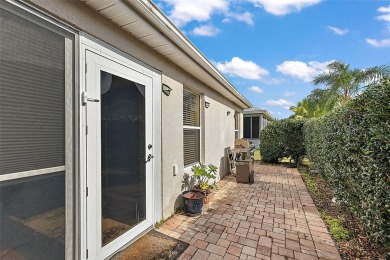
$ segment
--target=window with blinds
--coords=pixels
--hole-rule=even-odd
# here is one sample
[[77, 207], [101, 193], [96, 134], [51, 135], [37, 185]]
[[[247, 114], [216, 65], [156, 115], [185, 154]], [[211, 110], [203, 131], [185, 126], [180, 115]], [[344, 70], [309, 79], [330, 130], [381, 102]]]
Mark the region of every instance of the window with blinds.
[[188, 90], [184, 90], [183, 93], [183, 142], [184, 162], [184, 166], [188, 166], [195, 163], [200, 161], [200, 100], [200, 96]]
[[[72, 221], [65, 221], [73, 205], [66, 200], [66, 189], [71, 190], [73, 186], [66, 186], [71, 175], [71, 160], [67, 160], [67, 155], [71, 150], [69, 133], [64, 130], [73, 126], [66, 111], [66, 104], [73, 88], [73, 59], [74, 35], [32, 14], [4, 1], [0, 1], [0, 213], [0, 250], [4, 259], [16, 258], [43, 259], [66, 259], [66, 245], [72, 247], [72, 235], [64, 230], [72, 230]], [[67, 108], [72, 109], [70, 104]]]

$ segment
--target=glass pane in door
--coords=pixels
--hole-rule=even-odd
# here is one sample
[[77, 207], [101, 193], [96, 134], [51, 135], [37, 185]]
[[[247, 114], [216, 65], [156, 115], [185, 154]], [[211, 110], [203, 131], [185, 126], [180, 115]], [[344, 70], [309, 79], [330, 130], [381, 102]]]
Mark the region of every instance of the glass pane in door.
[[145, 159], [145, 86], [112, 74], [107, 72], [101, 71], [101, 156], [102, 226], [102, 246], [107, 244], [127, 231], [137, 224], [145, 220], [146, 215], [145, 208], [146, 204], [145, 181], [146, 174]]

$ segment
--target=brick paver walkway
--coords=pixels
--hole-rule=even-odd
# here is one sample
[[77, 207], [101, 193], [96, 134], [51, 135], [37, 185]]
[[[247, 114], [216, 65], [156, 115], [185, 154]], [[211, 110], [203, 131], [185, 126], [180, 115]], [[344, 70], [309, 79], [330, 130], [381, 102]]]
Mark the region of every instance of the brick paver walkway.
[[268, 166], [255, 164], [255, 184], [236, 184], [234, 176], [228, 176], [219, 182], [221, 188], [214, 196], [212, 203], [205, 207], [201, 216], [197, 217], [188, 217], [184, 215], [176, 215], [165, 223], [159, 230], [161, 232], [189, 243], [188, 249], [181, 255], [179, 259], [302, 259], [341, 259], [337, 249], [334, 244], [297, 170], [276, 166]]

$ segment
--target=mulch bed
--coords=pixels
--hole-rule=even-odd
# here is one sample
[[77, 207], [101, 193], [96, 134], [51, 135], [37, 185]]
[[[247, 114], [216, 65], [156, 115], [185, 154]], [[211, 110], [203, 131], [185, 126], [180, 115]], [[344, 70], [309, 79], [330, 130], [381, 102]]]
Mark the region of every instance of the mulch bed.
[[348, 241], [335, 241], [336, 244], [343, 259], [390, 259], [390, 249], [386, 248], [371, 240], [369, 238], [365, 233], [363, 228], [358, 219], [354, 218], [352, 214], [346, 209], [332, 202], [333, 195], [331, 189], [327, 186], [325, 181], [319, 176], [310, 174], [307, 166], [301, 166], [299, 171], [318, 209], [321, 213], [326, 211], [326, 214], [332, 217], [340, 218], [344, 220], [344, 227], [350, 231], [351, 235], [351, 239]]

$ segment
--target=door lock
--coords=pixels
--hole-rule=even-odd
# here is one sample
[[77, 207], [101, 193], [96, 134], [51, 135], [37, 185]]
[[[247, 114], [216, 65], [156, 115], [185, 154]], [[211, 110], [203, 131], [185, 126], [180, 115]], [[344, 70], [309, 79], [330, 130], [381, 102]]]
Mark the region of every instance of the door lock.
[[146, 163], [148, 162], [153, 158], [155, 157], [151, 154], [149, 154], [146, 161], [144, 162]]

